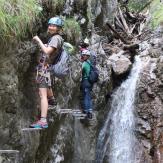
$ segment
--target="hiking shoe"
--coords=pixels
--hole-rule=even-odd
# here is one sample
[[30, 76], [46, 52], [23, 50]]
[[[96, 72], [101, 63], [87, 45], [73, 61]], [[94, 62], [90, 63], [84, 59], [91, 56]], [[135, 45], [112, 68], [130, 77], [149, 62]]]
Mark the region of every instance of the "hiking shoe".
[[94, 118], [93, 117], [93, 116], [91, 112], [88, 112], [87, 114], [87, 118], [90, 119]]
[[36, 122], [30, 125], [31, 128], [48, 128], [48, 126], [47, 122], [43, 122], [39, 120], [39, 121]]
[[84, 110], [82, 110], [83, 115], [84, 114], [86, 114], [88, 113]]
[[56, 106], [57, 104], [57, 102], [55, 98], [51, 98], [53, 99], [48, 99], [48, 105], [51, 106]]

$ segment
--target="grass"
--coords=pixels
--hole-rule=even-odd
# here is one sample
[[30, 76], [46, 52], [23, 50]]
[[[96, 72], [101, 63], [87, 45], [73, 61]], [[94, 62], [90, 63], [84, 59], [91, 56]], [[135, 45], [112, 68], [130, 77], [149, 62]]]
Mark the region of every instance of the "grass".
[[162, 24], [163, 20], [163, 3], [160, 2], [160, 0], [154, 0], [151, 5], [150, 9], [151, 17], [150, 26], [154, 29], [160, 25], [161, 22]]
[[[160, 25], [161, 22], [162, 24], [163, 20], [163, 3], [160, 2], [160, 0], [153, 0], [151, 4], [145, 10], [149, 9], [151, 17], [149, 24], [149, 26], [153, 28], [154, 29]], [[130, 0], [128, 5], [129, 9], [137, 12], [138, 11], [150, 1], [151, 0]]]
[[20, 38], [26, 34], [26, 31], [31, 31], [36, 18], [42, 9], [37, 2], [37, 0], [0, 0], [0, 25], [1, 23], [0, 30], [0, 38], [4, 40], [9, 39]]
[[81, 34], [81, 29], [79, 23], [73, 18], [67, 18], [66, 20], [65, 18], [64, 25], [64, 29], [63, 29], [65, 34], [67, 35], [67, 41], [73, 43], [78, 41]]

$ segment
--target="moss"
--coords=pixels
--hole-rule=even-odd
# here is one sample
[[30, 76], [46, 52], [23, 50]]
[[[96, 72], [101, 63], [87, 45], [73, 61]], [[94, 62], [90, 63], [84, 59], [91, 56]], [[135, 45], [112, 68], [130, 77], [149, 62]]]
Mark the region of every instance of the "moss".
[[65, 18], [64, 25], [64, 33], [65, 33], [67, 37], [67, 41], [73, 43], [77, 41], [78, 41], [79, 38], [81, 34], [81, 29], [79, 23], [73, 18], [67, 18], [66, 20]]
[[153, 29], [157, 27], [162, 21], [163, 23], [163, 3], [160, 2], [160, 0], [154, 0], [152, 4], [151, 5], [150, 11], [151, 15], [151, 18], [150, 25]]
[[1, 23], [0, 30], [0, 35], [1, 39], [5, 40], [8, 39], [12, 39], [19, 38], [25, 35], [27, 30], [29, 31], [33, 27], [33, 23], [34, 23], [36, 18], [42, 9], [36, 0], [0, 0], [0, 25]]

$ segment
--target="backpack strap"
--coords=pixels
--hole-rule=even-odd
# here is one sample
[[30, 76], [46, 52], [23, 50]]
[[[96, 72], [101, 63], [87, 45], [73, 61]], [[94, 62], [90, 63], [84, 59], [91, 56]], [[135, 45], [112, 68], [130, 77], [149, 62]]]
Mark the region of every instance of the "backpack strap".
[[[57, 53], [57, 55], [54, 60], [52, 64], [52, 65], [56, 64], [60, 61], [62, 52], [63, 52], [63, 43], [64, 43], [60, 35], [59, 34], [55, 34], [57, 35], [54, 35], [58, 40], [61, 39], [61, 44], [60, 48]], [[53, 36], [49, 39], [48, 44], [50, 42]]]
[[60, 50], [59, 50], [57, 55], [55, 59], [54, 60], [53, 64], [57, 64], [61, 59], [61, 57], [63, 50], [61, 46]]
[[87, 61], [86, 62], [91, 66], [89, 67], [94, 68], [94, 66], [90, 63]]

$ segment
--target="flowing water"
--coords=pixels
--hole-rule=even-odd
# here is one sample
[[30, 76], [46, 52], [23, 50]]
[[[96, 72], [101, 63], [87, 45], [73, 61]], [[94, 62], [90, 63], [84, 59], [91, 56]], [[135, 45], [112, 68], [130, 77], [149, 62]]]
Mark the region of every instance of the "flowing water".
[[138, 163], [137, 157], [137, 153], [135, 148], [136, 140], [134, 133], [134, 106], [136, 87], [142, 65], [140, 58], [136, 55], [135, 62], [131, 71], [131, 73], [128, 79], [121, 84], [121, 85], [113, 95], [112, 98], [111, 109], [107, 117], [107, 119], [99, 135], [98, 140], [96, 154], [96, 162], [99, 163], [109, 162], [110, 163]]

